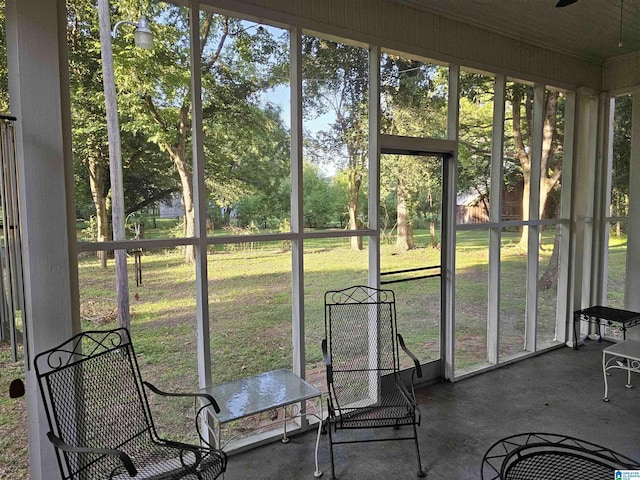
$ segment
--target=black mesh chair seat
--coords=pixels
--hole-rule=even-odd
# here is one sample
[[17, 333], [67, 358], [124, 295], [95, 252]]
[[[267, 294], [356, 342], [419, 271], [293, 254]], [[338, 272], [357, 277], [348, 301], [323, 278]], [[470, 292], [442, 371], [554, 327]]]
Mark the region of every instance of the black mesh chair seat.
[[357, 407], [342, 406], [341, 411], [341, 416], [335, 421], [339, 423], [339, 428], [373, 428], [383, 426], [390, 426], [394, 427], [404, 425], [412, 425], [416, 420], [416, 412], [419, 416], [419, 410], [416, 410], [415, 403], [403, 385], [397, 383], [394, 379], [390, 386], [382, 390], [378, 402], [367, 404]]
[[[355, 286], [342, 290], [325, 293], [325, 338], [322, 345], [327, 374], [329, 439], [333, 479], [335, 475], [333, 445], [369, 441], [392, 440], [414, 440], [418, 463], [418, 476], [425, 476], [421, 462], [416, 428], [420, 423], [420, 412], [416, 404], [413, 388], [414, 376], [421, 376], [419, 360], [405, 347], [403, 338], [397, 331], [394, 293], [390, 290], [380, 290], [363, 286]], [[407, 388], [400, 379], [399, 349], [404, 350], [414, 362], [411, 387]], [[348, 429], [373, 429], [375, 433], [369, 438], [337, 438], [337, 431]], [[386, 427], [396, 427], [411, 426], [411, 434], [381, 437], [380, 430]]]
[[[136, 467], [137, 472], [136, 479], [172, 480], [185, 479], [212, 480], [218, 478], [223, 471], [224, 463], [221, 456], [202, 452], [200, 448], [195, 449], [177, 444], [169, 446], [164, 446], [151, 441], [137, 437], [135, 442], [123, 446], [119, 449], [129, 456]], [[95, 461], [88, 464], [83, 470], [83, 478], [127, 479], [131, 478], [127, 470], [118, 457], [95, 455]]]
[[580, 480], [585, 478], [594, 479], [613, 479], [613, 469], [604, 465], [595, 462], [578, 454], [572, 453], [547, 452], [531, 454], [521, 457], [504, 471], [505, 479], [514, 480], [527, 480], [535, 478], [541, 479], [560, 478], [570, 480]]
[[50, 429], [49, 438], [55, 447], [62, 479], [94, 480], [115, 479], [175, 480], [182, 479], [214, 480], [226, 470], [227, 458], [224, 452], [210, 446], [201, 434], [199, 445], [164, 439], [157, 434], [147, 396], [148, 391], [162, 397], [183, 398], [192, 403], [197, 398], [202, 405], [196, 414], [196, 430], [200, 433], [201, 416], [206, 408], [220, 409], [210, 395], [167, 393], [142, 380], [129, 334], [125, 328], [105, 331], [82, 332], [55, 348], [41, 353], [33, 360]]
[[483, 458], [481, 476], [482, 480], [548, 480], [552, 479], [575, 480], [612, 480], [616, 470], [640, 470], [639, 464], [633, 460], [604, 447], [585, 441], [567, 436], [543, 433], [526, 433], [508, 437], [493, 444]]

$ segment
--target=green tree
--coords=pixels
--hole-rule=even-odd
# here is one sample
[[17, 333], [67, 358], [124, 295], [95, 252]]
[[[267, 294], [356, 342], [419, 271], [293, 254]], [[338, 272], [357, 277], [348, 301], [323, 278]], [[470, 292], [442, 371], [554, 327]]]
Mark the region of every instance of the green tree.
[[[632, 114], [632, 95], [623, 95], [615, 98], [614, 122], [614, 137], [612, 167], [611, 192], [611, 216], [624, 217], [628, 216], [629, 177], [630, 157]], [[615, 224], [615, 235], [620, 236], [623, 232], [622, 223], [618, 221]]]
[[[446, 134], [447, 114], [447, 68], [440, 67], [385, 53], [382, 58], [381, 69], [382, 117], [382, 131], [395, 135], [444, 138]], [[414, 221], [422, 192], [428, 192], [438, 185], [439, 171], [434, 171], [431, 164], [413, 156], [397, 155], [383, 157], [381, 168], [381, 194], [394, 189], [396, 201], [396, 248], [402, 252], [416, 247], [413, 239]], [[430, 222], [432, 231], [435, 230], [435, 224]]]
[[[512, 84], [508, 89], [512, 118], [512, 135], [508, 144], [512, 157], [518, 160], [523, 180], [522, 215], [524, 220], [528, 219], [529, 211], [531, 180], [531, 130], [533, 126], [533, 88], [520, 84]], [[561, 149], [563, 133], [562, 125], [558, 125], [558, 110], [560, 95], [558, 91], [547, 91], [544, 100], [544, 117], [542, 137], [542, 145], [539, 216], [543, 217], [549, 196], [558, 183], [562, 174], [562, 160]], [[525, 249], [528, 241], [528, 229], [523, 227], [519, 247]]]
[[[91, 0], [74, 0], [67, 3], [67, 31], [69, 54], [73, 147], [75, 162], [76, 190], [76, 203], [82, 216], [95, 215], [97, 229], [95, 241], [110, 240], [109, 212], [110, 206], [109, 196], [110, 188], [108, 150], [105, 115], [105, 105], [103, 88], [97, 13], [95, 2]], [[126, 213], [132, 213], [163, 198], [176, 188], [176, 179], [171, 173], [167, 174], [168, 161], [147, 138], [138, 133], [123, 129], [122, 136], [123, 175]], [[120, 115], [124, 125], [131, 122], [124, 108]]]
[[346, 203], [347, 197], [346, 192], [339, 187], [337, 183], [322, 175], [318, 166], [305, 161], [303, 172], [304, 192], [303, 202], [304, 206], [304, 225], [311, 228], [325, 228], [330, 226], [335, 222], [339, 220], [343, 213], [346, 215]]
[[[363, 223], [360, 217], [360, 195], [366, 173], [368, 158], [368, 52], [364, 49], [305, 35], [302, 43], [304, 90], [304, 113], [307, 118], [314, 118], [329, 113], [333, 118], [330, 129], [318, 133], [320, 144], [324, 146], [323, 156], [330, 159], [344, 171], [347, 177], [349, 228], [353, 230], [360, 229]], [[362, 250], [362, 236], [351, 236], [351, 245], [354, 250]]]
[[[203, 91], [202, 100], [207, 158], [207, 184], [214, 197], [222, 191], [229, 192], [225, 196], [237, 202], [248, 191], [245, 185], [229, 174], [238, 165], [240, 156], [256, 159], [256, 155], [248, 155], [243, 144], [249, 137], [246, 129], [236, 128], [242, 125], [259, 125], [265, 118], [264, 111], [258, 107], [257, 94], [285, 78], [280, 70], [269, 68], [277, 47], [271, 34], [267, 29], [209, 12], [201, 12], [199, 21], [201, 70]], [[120, 60], [116, 66], [124, 109], [128, 109], [131, 121], [124, 127], [133, 132], [141, 132], [170, 158], [179, 179], [185, 213], [184, 236], [190, 237], [195, 234], [191, 140], [192, 117], [191, 112], [190, 51], [188, 9], [163, 3], [155, 5], [150, 17], [154, 19], [155, 46], [152, 52], [133, 52], [130, 40], [113, 47]], [[185, 247], [185, 260], [190, 263], [194, 257], [193, 245]], [[224, 151], [236, 154], [224, 156]]]
[[489, 213], [489, 200], [491, 188], [490, 181], [490, 172], [492, 145], [494, 79], [484, 75], [463, 71], [460, 75], [460, 117], [458, 150], [457, 155], [459, 168], [457, 180], [458, 194], [466, 194], [474, 196], [488, 217]]
[[252, 221], [259, 225], [266, 225], [270, 222], [276, 225], [289, 216], [290, 207], [282, 202], [281, 181], [290, 176], [289, 145], [289, 133], [283, 123], [280, 110], [270, 105], [260, 107], [253, 105], [245, 105], [241, 108], [236, 108], [232, 115], [218, 111], [207, 119], [207, 136], [205, 144], [205, 154], [208, 161], [206, 184], [211, 200], [222, 209], [225, 214], [223, 224], [228, 225], [230, 212], [235, 208], [239, 208], [239, 219], [244, 226]]
[[[96, 225], [96, 241], [105, 241], [111, 238], [109, 222], [109, 167], [104, 95], [102, 88], [97, 10], [93, 1], [77, 0], [67, 4], [67, 36], [69, 48], [69, 60], [73, 150], [75, 162], [76, 182], [76, 204], [82, 208], [83, 205], [93, 205]], [[106, 268], [106, 252], [98, 252], [102, 265]]]

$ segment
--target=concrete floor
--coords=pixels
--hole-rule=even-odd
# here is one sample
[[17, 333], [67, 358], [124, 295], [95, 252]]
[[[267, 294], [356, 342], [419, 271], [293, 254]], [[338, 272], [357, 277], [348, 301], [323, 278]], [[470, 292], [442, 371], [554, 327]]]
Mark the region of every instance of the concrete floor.
[[[484, 453], [496, 441], [506, 436], [526, 432], [540, 432], [557, 433], [576, 437], [602, 445], [635, 459], [640, 459], [640, 389], [625, 389], [626, 377], [624, 371], [614, 370], [609, 383], [609, 402], [603, 402], [602, 350], [608, 343], [589, 342], [576, 351], [569, 348], [562, 348], [498, 369], [454, 383], [441, 383], [418, 390], [417, 397], [422, 415], [422, 423], [418, 430], [423, 465], [430, 479], [474, 480], [480, 478], [480, 466]], [[313, 453], [316, 433], [309, 432], [293, 437], [287, 445], [277, 442], [230, 457], [225, 480], [254, 479], [312, 479], [314, 470]], [[416, 479], [417, 462], [412, 441], [398, 442], [380, 442], [335, 446], [336, 474], [339, 480]], [[322, 435], [320, 442], [320, 467], [324, 472], [323, 478], [330, 479], [331, 475], [327, 435]], [[631, 378], [640, 388], [640, 378]]]

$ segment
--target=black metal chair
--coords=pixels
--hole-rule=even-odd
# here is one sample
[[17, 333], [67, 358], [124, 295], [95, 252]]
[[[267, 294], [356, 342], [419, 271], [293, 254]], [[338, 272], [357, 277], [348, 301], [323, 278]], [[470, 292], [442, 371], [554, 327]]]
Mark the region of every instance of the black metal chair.
[[640, 466], [638, 462], [604, 447], [569, 436], [545, 433], [524, 433], [507, 437], [498, 441], [489, 448], [482, 461], [481, 474], [482, 480], [545, 480], [555, 479], [576, 480], [588, 479], [593, 480], [614, 480], [615, 470], [640, 470]]
[[[364, 286], [355, 286], [325, 293], [325, 337], [322, 342], [328, 389], [328, 420], [332, 477], [335, 478], [333, 446], [339, 444], [386, 440], [414, 440], [418, 463], [418, 477], [426, 476], [421, 463], [416, 427], [420, 425], [420, 412], [416, 404], [413, 383], [415, 375], [421, 377], [420, 362], [407, 348], [401, 335], [397, 333], [394, 291], [380, 290]], [[400, 377], [399, 351], [401, 347], [414, 362], [411, 389], [405, 386]], [[376, 429], [376, 435], [365, 439], [348, 436], [338, 440], [334, 436], [340, 429]], [[411, 426], [412, 435], [391, 435], [380, 438], [378, 429], [388, 427]]]
[[[142, 381], [136, 357], [128, 331], [122, 328], [106, 331], [91, 331], [78, 334], [57, 347], [39, 354], [34, 360], [36, 372], [50, 428], [48, 436], [55, 447], [62, 479], [115, 479], [136, 478], [164, 480], [190, 479], [213, 480], [225, 471], [227, 462], [225, 453], [209, 445], [200, 433], [200, 418], [208, 407], [220, 410], [214, 399], [207, 395], [164, 393], [149, 383]], [[201, 446], [161, 438], [157, 433], [147, 396], [148, 390], [157, 395], [173, 397], [185, 397], [189, 402], [200, 397], [202, 405], [196, 414], [196, 428], [201, 438]]]

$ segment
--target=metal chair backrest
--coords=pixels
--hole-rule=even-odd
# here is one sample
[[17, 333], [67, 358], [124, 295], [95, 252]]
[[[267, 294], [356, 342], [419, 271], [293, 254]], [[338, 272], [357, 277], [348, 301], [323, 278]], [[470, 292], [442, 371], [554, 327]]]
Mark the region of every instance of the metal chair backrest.
[[[94, 448], [122, 448], [125, 444], [131, 452], [137, 450], [136, 443], [146, 441], [145, 436], [157, 437], [151, 417], [135, 354], [128, 331], [122, 328], [109, 331], [88, 331], [75, 336], [60, 346], [42, 353], [35, 358], [34, 363], [51, 431], [66, 443]], [[87, 461], [87, 455], [81, 456], [71, 452], [62, 453], [56, 449], [59, 461], [70, 479], [87, 468], [89, 463], [101, 461], [99, 454]], [[90, 468], [95, 470], [95, 464]]]
[[364, 286], [356, 286], [337, 291], [330, 291], [325, 294], [325, 330], [332, 367], [332, 377], [329, 387], [338, 405], [345, 407], [352, 405], [364, 406], [363, 402], [376, 402], [384, 376], [399, 372], [398, 349], [396, 326], [395, 295], [392, 290], [380, 290]]
[[617, 470], [638, 470], [640, 463], [605, 447], [583, 440], [565, 435], [532, 432], [513, 435], [502, 439], [492, 445], [484, 456], [481, 468], [481, 479], [486, 480], [540, 480], [568, 478], [588, 478], [592, 480], [611, 480]]

